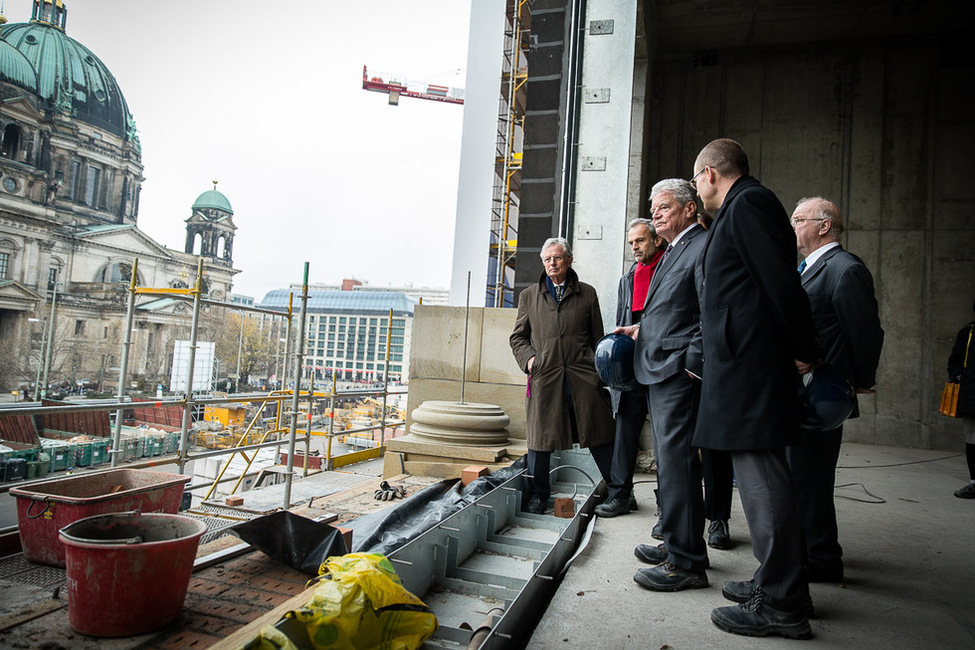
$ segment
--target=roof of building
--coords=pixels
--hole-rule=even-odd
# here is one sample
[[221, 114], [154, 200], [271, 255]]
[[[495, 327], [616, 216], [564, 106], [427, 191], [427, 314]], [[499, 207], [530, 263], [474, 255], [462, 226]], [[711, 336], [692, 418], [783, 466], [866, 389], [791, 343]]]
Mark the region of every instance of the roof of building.
[[83, 122], [112, 133], [131, 141], [136, 141], [135, 125], [117, 81], [107, 67], [92, 51], [68, 35], [60, 28], [47, 22], [34, 21], [27, 23], [4, 25], [1, 38], [14, 47], [27, 59], [36, 75], [36, 93], [54, 109], [66, 115], [72, 115]]
[[[310, 291], [309, 290], [308, 312], [320, 313], [387, 315], [391, 308], [395, 316], [412, 316], [417, 301], [401, 293], [391, 292]], [[261, 308], [282, 311], [287, 309], [290, 291], [286, 289], [276, 289], [267, 293], [259, 305]], [[300, 300], [297, 293], [293, 302], [293, 308], [297, 311]]]
[[229, 201], [225, 195], [214, 189], [205, 192], [200, 195], [193, 204], [192, 209], [218, 209], [233, 214], [233, 210]]
[[0, 41], [0, 79], [17, 85], [32, 93], [37, 93], [37, 78], [36, 73], [30, 61], [15, 47], [4, 41]]

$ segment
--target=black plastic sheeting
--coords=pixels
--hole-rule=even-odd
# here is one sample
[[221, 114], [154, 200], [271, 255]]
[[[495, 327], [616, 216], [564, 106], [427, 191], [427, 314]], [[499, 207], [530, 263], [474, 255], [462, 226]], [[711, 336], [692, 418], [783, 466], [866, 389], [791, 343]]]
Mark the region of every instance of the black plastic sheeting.
[[345, 555], [348, 551], [343, 536], [339, 530], [328, 524], [296, 515], [288, 511], [280, 511], [233, 526], [230, 530], [243, 541], [250, 544], [274, 559], [309, 575], [318, 575], [320, 566], [328, 557]]
[[474, 503], [477, 499], [493, 490], [526, 468], [526, 461], [523, 457], [508, 467], [497, 470], [493, 474], [479, 478], [462, 487], [458, 479], [446, 480], [428, 487], [410, 496], [397, 506], [342, 523], [343, 528], [353, 529], [353, 552], [388, 555], [460, 510]]

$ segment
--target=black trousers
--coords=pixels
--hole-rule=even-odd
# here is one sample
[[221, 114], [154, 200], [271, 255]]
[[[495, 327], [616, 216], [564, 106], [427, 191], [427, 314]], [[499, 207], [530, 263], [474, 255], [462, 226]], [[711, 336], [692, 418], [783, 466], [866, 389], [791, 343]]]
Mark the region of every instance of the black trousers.
[[609, 488], [609, 496], [627, 500], [632, 492], [636, 458], [639, 450], [639, 437], [648, 414], [647, 391], [643, 386], [636, 390], [621, 392], [619, 405], [616, 416], [616, 436], [614, 444], [610, 479], [607, 483]]
[[805, 562], [816, 569], [825, 570], [843, 569], [842, 548], [838, 541], [838, 532], [834, 496], [836, 470], [842, 441], [842, 427], [829, 431], [801, 430], [801, 444], [787, 448], [787, 457], [792, 475], [800, 518], [805, 558]]
[[734, 474], [733, 464], [730, 452], [722, 450], [701, 449], [704, 477], [704, 489], [705, 517], [710, 521], [726, 521], [730, 519], [731, 514]]

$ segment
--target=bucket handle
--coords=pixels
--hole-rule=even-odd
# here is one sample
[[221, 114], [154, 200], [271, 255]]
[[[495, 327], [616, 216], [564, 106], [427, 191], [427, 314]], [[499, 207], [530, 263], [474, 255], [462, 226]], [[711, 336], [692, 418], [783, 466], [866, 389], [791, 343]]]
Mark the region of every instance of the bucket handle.
[[[89, 544], [93, 544], [120, 545], [120, 544], [129, 545], [140, 544], [144, 542], [144, 538], [141, 536], [125, 539], [111, 539], [107, 540], [76, 537], [66, 532], [62, 529], [59, 534], [72, 541]], [[142, 514], [139, 508], [133, 510], [115, 513], [111, 514], [115, 516], [139, 516]]]
[[[39, 497], [35, 497], [28, 506], [27, 510], [25, 514], [28, 519], [36, 519], [42, 516], [49, 510], [51, 503], [49, 499], [45, 497], [41, 498]], [[42, 500], [44, 501], [45, 505], [44, 509], [37, 514], [33, 516], [31, 513], [33, 505], [37, 502]]]

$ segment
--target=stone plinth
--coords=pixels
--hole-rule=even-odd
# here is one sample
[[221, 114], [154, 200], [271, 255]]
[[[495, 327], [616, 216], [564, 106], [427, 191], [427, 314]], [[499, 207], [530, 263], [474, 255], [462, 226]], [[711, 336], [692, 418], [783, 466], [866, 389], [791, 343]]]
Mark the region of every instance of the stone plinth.
[[410, 433], [422, 440], [445, 443], [469, 445], [502, 445], [507, 443], [508, 439], [507, 427], [511, 420], [498, 405], [489, 404], [429, 400], [424, 402], [411, 413], [413, 423], [410, 427]]

